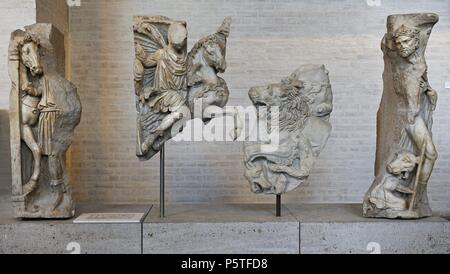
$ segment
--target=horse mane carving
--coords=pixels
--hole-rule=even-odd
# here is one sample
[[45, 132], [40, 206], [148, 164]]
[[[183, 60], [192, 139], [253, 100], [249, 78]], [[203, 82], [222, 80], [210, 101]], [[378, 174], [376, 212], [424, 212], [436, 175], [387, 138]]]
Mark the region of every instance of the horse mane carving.
[[[211, 43], [219, 45], [219, 46], [225, 55], [227, 39], [229, 36], [231, 24], [231, 17], [226, 17], [223, 22], [219, 28], [215, 33], [202, 38], [197, 42], [194, 45], [191, 50], [188, 54], [188, 86], [193, 86], [205, 80], [196, 74], [196, 73], [200, 65], [195, 63], [196, 55], [199, 54], [206, 44]], [[217, 68], [216, 71], [217, 74]]]
[[18, 46], [22, 46], [27, 43], [32, 42], [33, 42], [37, 45], [40, 46], [40, 39], [31, 33], [27, 32], [25, 32], [25, 35], [22, 40], [21, 38], [18, 42]]

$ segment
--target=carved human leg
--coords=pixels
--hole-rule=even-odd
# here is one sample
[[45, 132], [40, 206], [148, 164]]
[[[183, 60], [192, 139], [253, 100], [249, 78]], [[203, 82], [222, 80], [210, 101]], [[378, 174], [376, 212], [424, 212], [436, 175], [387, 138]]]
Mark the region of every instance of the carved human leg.
[[185, 123], [189, 118], [190, 112], [189, 108], [185, 105], [183, 105], [175, 111], [170, 113], [164, 117], [160, 125], [154, 130], [151, 133], [144, 141], [141, 146], [141, 148], [144, 154], [148, 152], [150, 148], [154, 145], [156, 140], [160, 137], [164, 136], [165, 131], [169, 129], [176, 130], [176, 128], [172, 128], [176, 122], [183, 120]]
[[418, 151], [422, 151], [423, 146], [425, 149], [425, 156], [423, 160], [421, 173], [419, 175], [419, 183], [423, 184], [427, 184], [432, 172], [435, 162], [437, 158], [437, 152], [430, 133], [427, 126], [424, 121], [421, 117], [416, 117], [415, 124], [410, 126], [407, 131], [409, 135], [418, 149]]
[[31, 127], [28, 125], [22, 125], [22, 138], [23, 140], [31, 151], [32, 152], [34, 164], [33, 165], [33, 172], [29, 180], [23, 187], [23, 192], [25, 196], [32, 192], [36, 188], [38, 180], [40, 175], [41, 155], [41, 151], [39, 146], [37, 142], [35, 141]]
[[49, 171], [50, 179], [51, 179], [50, 183], [53, 188], [57, 187], [62, 184], [63, 178], [62, 158], [60, 154], [55, 154], [57, 155], [49, 155], [48, 158]]

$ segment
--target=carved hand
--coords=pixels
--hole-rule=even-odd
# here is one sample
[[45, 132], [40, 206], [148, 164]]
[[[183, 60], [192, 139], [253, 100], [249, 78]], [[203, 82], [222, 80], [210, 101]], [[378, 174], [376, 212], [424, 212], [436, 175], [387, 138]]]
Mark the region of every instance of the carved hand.
[[146, 56], [146, 54], [143, 48], [140, 44], [136, 43], [135, 44], [135, 53], [137, 58], [142, 61], [145, 60]]
[[24, 84], [23, 91], [32, 96], [39, 96], [38, 91], [36, 90], [31, 82], [28, 82], [25, 86]]
[[427, 95], [431, 105], [433, 111], [435, 110], [437, 102], [438, 96], [436, 91], [430, 87], [429, 86], [427, 92], [426, 90], [426, 95]]
[[146, 98], [145, 94], [141, 94], [139, 97], [139, 101], [143, 104], [145, 103], [146, 99]]
[[412, 125], [413, 124], [415, 123], [415, 119], [419, 112], [420, 111], [414, 108], [409, 110], [408, 111], [407, 115], [408, 121], [408, 123]]
[[140, 94], [139, 98], [142, 103], [145, 103], [155, 91], [153, 88], [149, 87], [145, 88], [141, 95]]

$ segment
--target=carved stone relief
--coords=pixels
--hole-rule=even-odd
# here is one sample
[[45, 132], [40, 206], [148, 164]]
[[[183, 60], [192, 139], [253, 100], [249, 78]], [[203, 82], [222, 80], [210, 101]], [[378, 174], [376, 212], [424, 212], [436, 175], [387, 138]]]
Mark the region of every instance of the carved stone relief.
[[[299, 68], [281, 82], [260, 87], [254, 87], [250, 89], [249, 96], [254, 106], [258, 107], [258, 111], [261, 112], [261, 108], [267, 108], [269, 114], [275, 115], [272, 108], [278, 107], [277, 120], [279, 124], [276, 128], [272, 122], [267, 128], [270, 133], [278, 132], [277, 144], [270, 142], [246, 143], [244, 148], [245, 175], [250, 184], [251, 191], [255, 193], [276, 194], [283, 194], [296, 188], [307, 179], [313, 167], [314, 162], [326, 144], [332, 129], [329, 119], [333, 108], [331, 87], [327, 71], [324, 65], [304, 65]], [[265, 122], [263, 117], [259, 114], [260, 124]], [[269, 123], [273, 117], [267, 117]]]
[[147, 160], [154, 156], [161, 148], [164, 143], [182, 130], [187, 120], [193, 119], [195, 102], [201, 101], [201, 111], [210, 106], [224, 107], [228, 101], [229, 91], [225, 81], [217, 75], [226, 71], [226, 45], [230, 30], [231, 19], [226, 17], [216, 33], [203, 38], [194, 45], [191, 51], [187, 53], [187, 41], [188, 35], [185, 22], [172, 20], [162, 16], [146, 17], [139, 16], [134, 18], [135, 55], [134, 76], [137, 114], [137, 156], [142, 160]]
[[439, 21], [436, 14], [424, 13], [418, 14], [390, 15], [387, 20], [387, 32], [382, 41], [382, 49], [384, 53], [385, 70], [383, 75], [384, 85], [384, 90], [377, 118], [377, 148], [375, 170], [375, 180], [365, 196], [363, 208], [364, 216], [369, 217], [400, 218], [410, 219], [430, 216], [432, 212], [428, 202], [427, 187], [437, 156], [437, 152], [432, 137], [432, 117], [437, 103], [437, 93], [429, 84], [427, 74], [427, 66], [424, 54], [433, 26]]
[[69, 218], [74, 216], [74, 204], [72, 198], [72, 192], [66, 169], [65, 154], [71, 143], [75, 127], [79, 124], [81, 116], [81, 103], [74, 85], [63, 77], [64, 59], [64, 36], [49, 24], [36, 24], [27, 27], [23, 30], [17, 30], [12, 33], [9, 49], [9, 72], [12, 83], [10, 98], [10, 120], [12, 168], [12, 185], [14, 212], [15, 217], [30, 218]]

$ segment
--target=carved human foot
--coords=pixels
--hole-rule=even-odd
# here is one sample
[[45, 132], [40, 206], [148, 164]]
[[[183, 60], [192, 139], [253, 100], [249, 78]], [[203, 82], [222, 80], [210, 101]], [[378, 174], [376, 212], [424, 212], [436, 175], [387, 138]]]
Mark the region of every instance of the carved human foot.
[[163, 136], [164, 132], [159, 130], [154, 130], [151, 135], [142, 143], [141, 148], [141, 149], [144, 154], [148, 153], [150, 149], [157, 139], [159, 137]]
[[148, 142], [144, 142], [143, 144], [142, 142], [141, 149], [142, 153], [144, 154], [148, 153], [150, 146], [146, 143]]
[[158, 139], [160, 140], [155, 141], [152, 147], [155, 151], [157, 151], [161, 150], [162, 146], [163, 146], [165, 141], [162, 139]]

